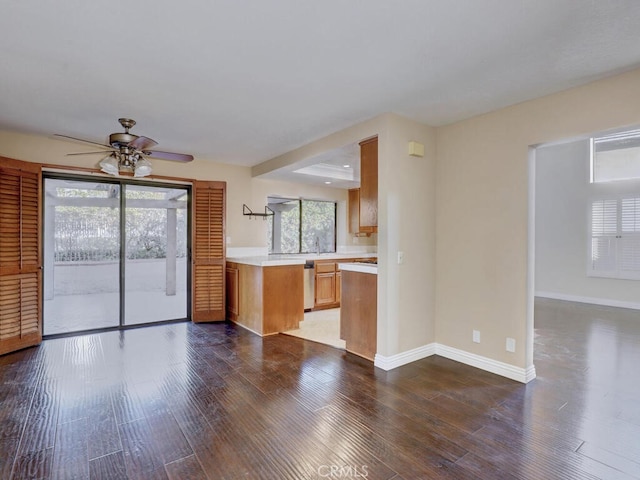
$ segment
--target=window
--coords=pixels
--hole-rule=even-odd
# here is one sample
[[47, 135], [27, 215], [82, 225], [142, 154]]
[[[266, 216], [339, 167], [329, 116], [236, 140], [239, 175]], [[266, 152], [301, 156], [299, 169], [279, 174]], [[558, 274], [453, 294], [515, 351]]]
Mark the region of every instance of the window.
[[591, 139], [591, 182], [594, 183], [640, 178], [640, 130], [633, 130]]
[[623, 197], [615, 199], [600, 199], [592, 202], [591, 209], [591, 242], [589, 268], [588, 275], [626, 279], [640, 279], [640, 197]]
[[336, 252], [336, 202], [299, 199], [290, 199], [274, 197], [268, 197], [268, 206], [275, 214], [269, 218], [268, 239], [269, 253], [317, 253]]

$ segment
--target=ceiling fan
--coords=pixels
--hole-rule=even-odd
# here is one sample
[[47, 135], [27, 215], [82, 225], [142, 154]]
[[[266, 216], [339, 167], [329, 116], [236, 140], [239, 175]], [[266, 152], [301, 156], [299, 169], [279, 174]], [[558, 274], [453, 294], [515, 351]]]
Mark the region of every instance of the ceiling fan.
[[94, 152], [71, 153], [67, 155], [80, 155], [109, 153], [109, 155], [102, 159], [99, 164], [103, 172], [118, 176], [121, 170], [132, 171], [135, 177], [143, 177], [152, 173], [151, 163], [145, 157], [181, 162], [190, 162], [195, 158], [191, 155], [152, 150], [149, 149], [158, 143], [147, 137], [132, 134], [128, 131], [137, 123], [133, 119], [119, 118], [119, 122], [126, 131], [109, 134], [109, 145], [81, 139], [65, 135], [55, 134], [56, 136], [70, 139], [94, 145], [98, 145], [106, 149]]

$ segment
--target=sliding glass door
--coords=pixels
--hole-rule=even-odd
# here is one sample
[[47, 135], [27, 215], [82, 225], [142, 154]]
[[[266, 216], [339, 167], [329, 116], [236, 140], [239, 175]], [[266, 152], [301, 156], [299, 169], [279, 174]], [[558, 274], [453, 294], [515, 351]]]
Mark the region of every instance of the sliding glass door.
[[120, 185], [115, 184], [45, 178], [44, 191], [44, 299], [43, 334], [47, 335], [119, 326], [120, 320], [120, 218]]
[[164, 188], [135, 185], [127, 185], [125, 196], [125, 235], [126, 239], [125, 274], [125, 310], [124, 323], [128, 325], [183, 318], [187, 317], [187, 197], [188, 191], [184, 188]]
[[44, 179], [44, 301], [43, 334], [49, 335], [188, 318], [187, 286], [188, 218], [188, 188], [103, 180], [63, 178], [53, 176]]

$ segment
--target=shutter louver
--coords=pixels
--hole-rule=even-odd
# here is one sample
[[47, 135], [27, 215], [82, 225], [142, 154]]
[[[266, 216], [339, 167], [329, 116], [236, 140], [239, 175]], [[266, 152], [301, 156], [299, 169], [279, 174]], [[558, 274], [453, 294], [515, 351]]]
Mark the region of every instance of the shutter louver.
[[594, 272], [615, 272], [617, 264], [617, 249], [616, 245], [617, 223], [617, 200], [599, 200], [592, 203], [591, 222], [591, 232], [592, 237], [591, 248], [591, 270]]
[[620, 241], [620, 252], [619, 267], [622, 272], [622, 275], [627, 277], [633, 275], [636, 279], [640, 274], [640, 198], [625, 198], [621, 200], [621, 225], [622, 235]]
[[0, 354], [35, 345], [41, 342], [41, 267], [40, 242], [40, 192], [41, 178], [39, 165], [7, 159], [0, 159], [3, 164], [0, 167]]
[[193, 264], [193, 289], [192, 318], [193, 322], [217, 321], [225, 319], [225, 287], [224, 283], [225, 261], [225, 196], [226, 184], [222, 182], [194, 182], [194, 207]]

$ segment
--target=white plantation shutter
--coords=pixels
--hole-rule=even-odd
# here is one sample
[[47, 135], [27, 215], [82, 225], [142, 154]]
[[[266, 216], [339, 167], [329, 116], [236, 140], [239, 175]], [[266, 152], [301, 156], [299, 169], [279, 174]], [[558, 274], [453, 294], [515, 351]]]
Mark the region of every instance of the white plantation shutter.
[[618, 200], [600, 200], [592, 202], [591, 221], [591, 264], [590, 269], [595, 273], [614, 275], [617, 270], [617, 257], [616, 238], [618, 229], [617, 225], [618, 221]]
[[633, 197], [629, 198], [596, 200], [591, 204], [591, 241], [589, 274], [595, 276], [602, 276], [627, 279], [640, 279], [640, 197]]
[[640, 198], [626, 198], [621, 200], [621, 224], [620, 253], [619, 268], [623, 272], [622, 276], [628, 276], [640, 277]]
[[640, 233], [640, 198], [625, 198], [621, 200], [622, 209], [621, 220], [622, 227], [621, 229], [623, 233]]

